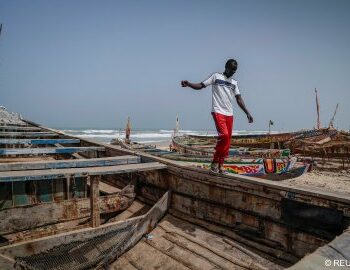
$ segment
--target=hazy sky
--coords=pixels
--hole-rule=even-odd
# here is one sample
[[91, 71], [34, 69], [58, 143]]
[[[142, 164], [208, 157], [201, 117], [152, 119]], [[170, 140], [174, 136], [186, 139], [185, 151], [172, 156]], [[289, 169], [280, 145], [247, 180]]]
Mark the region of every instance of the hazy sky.
[[0, 41], [0, 103], [12, 111], [20, 112], [26, 118], [51, 127], [88, 127], [105, 128], [124, 126], [127, 116], [131, 116], [134, 128], [172, 128], [175, 124], [175, 117], [179, 112], [181, 129], [214, 129], [211, 113], [211, 86], [199, 92], [179, 87], [182, 79], [199, 82], [205, 79], [214, 71], [222, 72], [226, 58], [236, 58], [239, 63], [238, 71], [234, 76], [238, 81], [242, 95], [255, 120], [254, 124], [249, 125], [244, 113], [234, 104], [236, 130], [266, 130], [270, 118], [274, 121], [276, 130], [289, 130], [314, 127], [316, 120], [314, 88], [319, 90], [322, 124], [328, 124], [337, 103], [340, 103], [335, 125], [344, 129], [350, 129], [350, 0], [268, 1], [145, 1], [28, 1], [0, 0], [0, 21], [3, 25]]

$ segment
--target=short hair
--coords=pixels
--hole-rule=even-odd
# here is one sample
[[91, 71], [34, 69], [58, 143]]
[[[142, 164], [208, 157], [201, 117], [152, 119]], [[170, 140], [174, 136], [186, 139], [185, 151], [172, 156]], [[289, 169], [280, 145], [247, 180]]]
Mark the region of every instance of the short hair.
[[230, 66], [228, 65], [233, 65], [237, 67], [238, 65], [237, 61], [234, 59], [231, 59], [227, 60], [227, 61], [225, 65], [225, 68], [228, 68]]

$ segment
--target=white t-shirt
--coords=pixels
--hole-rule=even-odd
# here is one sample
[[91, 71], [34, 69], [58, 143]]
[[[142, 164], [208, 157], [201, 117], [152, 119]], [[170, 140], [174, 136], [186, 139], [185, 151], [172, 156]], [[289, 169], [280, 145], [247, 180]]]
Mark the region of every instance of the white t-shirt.
[[222, 73], [214, 73], [206, 80], [202, 82], [205, 87], [212, 85], [212, 112], [216, 112], [224, 115], [231, 116], [233, 115], [233, 111], [232, 104], [234, 96], [240, 95], [240, 93], [237, 82], [232, 77], [228, 78]]

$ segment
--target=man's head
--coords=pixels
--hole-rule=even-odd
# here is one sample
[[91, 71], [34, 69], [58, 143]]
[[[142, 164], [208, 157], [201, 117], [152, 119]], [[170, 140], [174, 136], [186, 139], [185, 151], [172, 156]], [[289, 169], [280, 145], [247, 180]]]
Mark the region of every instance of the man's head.
[[237, 61], [233, 59], [230, 59], [226, 62], [225, 67], [225, 73], [227, 77], [230, 77], [236, 72], [238, 65]]

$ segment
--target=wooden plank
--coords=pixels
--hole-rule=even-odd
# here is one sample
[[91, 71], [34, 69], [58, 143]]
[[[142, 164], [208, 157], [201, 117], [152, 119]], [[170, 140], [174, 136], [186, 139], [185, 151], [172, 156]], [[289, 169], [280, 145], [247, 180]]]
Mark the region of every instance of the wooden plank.
[[11, 144], [21, 145], [25, 144], [38, 145], [53, 145], [57, 143], [62, 144], [79, 144], [81, 140], [77, 139], [0, 139], [0, 144]]
[[28, 230], [24, 230], [17, 232], [10, 233], [2, 236], [7, 240], [7, 243], [1, 243], [1, 246], [3, 246], [21, 242], [26, 241], [33, 240], [38, 238], [57, 234], [89, 227], [89, 217], [83, 218], [60, 222], [58, 223], [46, 225], [34, 228], [29, 228]]
[[[190, 268], [186, 266], [181, 262], [176, 260], [169, 255], [165, 250], [159, 250], [148, 243], [151, 241], [145, 241], [142, 239], [137, 245], [127, 252], [117, 260], [111, 264], [109, 269], [115, 269], [113, 270], [122, 269], [129, 269], [144, 270], [148, 269], [175, 270], [194, 270], [194, 268]], [[203, 268], [201, 269], [220, 269], [218, 268]], [[174, 246], [169, 247], [174, 249]]]
[[112, 194], [117, 192], [121, 190], [117, 188], [106, 183], [102, 182], [100, 182], [100, 184], [99, 188], [100, 192], [104, 193], [105, 194]]
[[288, 269], [293, 270], [298, 270], [307, 269], [311, 270], [328, 269], [349, 269], [350, 255], [350, 231], [346, 231], [331, 242], [327, 245], [323, 246], [319, 248], [313, 253], [306, 256], [297, 263]]
[[[51, 224], [90, 217], [90, 198], [81, 198], [79, 199], [74, 199], [50, 203], [44, 203], [22, 207], [17, 207], [8, 209], [0, 210], [0, 234], [2, 235], [32, 229]], [[102, 214], [118, 212], [127, 209], [132, 203], [135, 197], [134, 186], [128, 185], [120, 192], [111, 195], [101, 196], [98, 198], [99, 208], [99, 212]]]
[[7, 257], [2, 255], [0, 255], [0, 266], [2, 270], [12, 270], [16, 268], [15, 260], [12, 258]]
[[41, 131], [42, 129], [37, 127], [25, 126], [0, 126], [0, 131], [18, 131], [16, 132], [21, 131]]
[[87, 176], [90, 181], [90, 201], [91, 221], [91, 225], [94, 229], [94, 227], [99, 227], [100, 225], [100, 220], [99, 201], [99, 188], [100, 176]]
[[33, 180], [51, 179], [61, 178], [65, 178], [69, 176], [80, 177], [85, 177], [88, 175], [106, 175], [126, 173], [154, 170], [164, 169], [168, 166], [157, 162], [151, 162], [149, 163], [131, 164], [115, 166], [80, 168], [57, 169], [39, 170], [17, 171], [5, 171], [0, 174], [0, 182], [26, 181]]
[[104, 147], [62, 147], [60, 148], [53, 147], [49, 148], [18, 148], [12, 149], [0, 148], [0, 155], [29, 155], [36, 154], [34, 155], [45, 154], [68, 154], [81, 152], [94, 151], [104, 151]]
[[[123, 221], [119, 221], [111, 223], [104, 224], [96, 228], [87, 228], [37, 239], [33, 241], [28, 241], [7, 246], [0, 248], [0, 255], [14, 259], [22, 258], [22, 262], [27, 260], [25, 257], [45, 252], [45, 256], [50, 258], [51, 252], [56, 252], [63, 245], [65, 245], [62, 251], [62, 259], [65, 256], [71, 256], [85, 252], [84, 261], [76, 261], [75, 266], [79, 266], [83, 263], [87, 263], [90, 261], [96, 262], [95, 259], [98, 258], [99, 265], [106, 265], [118, 257], [137, 243], [141, 239], [143, 235], [150, 232], [165, 214], [169, 207], [170, 192], [166, 192], [162, 198], [144, 215]], [[124, 243], [118, 243], [109, 239], [112, 237], [119, 237], [119, 233], [124, 233], [130, 234]], [[98, 237], [104, 241], [97, 246], [91, 245], [91, 249], [85, 250], [86, 245], [82, 245], [81, 243], [87, 244], [91, 241], [95, 241]], [[74, 252], [66, 251], [67, 244], [69, 244], [69, 248], [74, 250]], [[106, 235], [111, 236], [103, 240]], [[2, 269], [2, 264], [0, 264], [0, 269]], [[59, 264], [59, 261], [53, 262]]]
[[45, 137], [55, 137], [60, 135], [50, 132], [0, 132], [0, 138], [12, 138], [21, 137], [28, 138]]
[[140, 158], [141, 157], [129, 155], [125, 156], [112, 157], [100, 158], [87, 159], [71, 160], [63, 160], [45, 161], [23, 162], [4, 163], [0, 163], [0, 171], [7, 171], [30, 170], [55, 169], [86, 167], [111, 166], [127, 164], [134, 164], [142, 162]]

